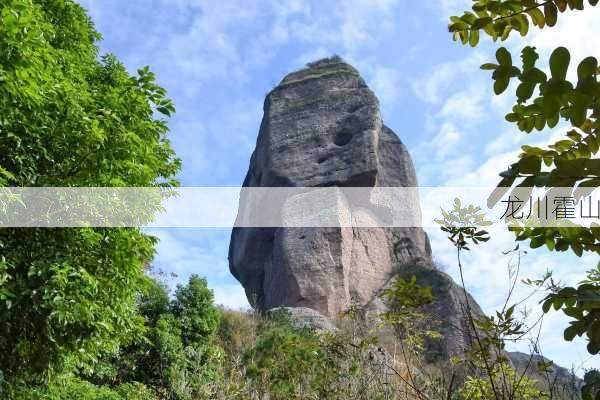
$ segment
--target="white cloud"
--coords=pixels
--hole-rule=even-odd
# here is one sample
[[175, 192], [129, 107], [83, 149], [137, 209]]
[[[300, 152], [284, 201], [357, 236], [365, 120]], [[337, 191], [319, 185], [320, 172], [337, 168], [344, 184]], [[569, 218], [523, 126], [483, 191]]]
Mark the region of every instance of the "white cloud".
[[472, 84], [465, 90], [454, 93], [444, 102], [439, 114], [442, 117], [456, 119], [469, 123], [480, 121], [485, 118], [488, 114], [484, 107], [484, 103], [488, 98], [486, 91], [488, 89], [480, 85]]
[[[395, 42], [392, 49], [388, 40], [406, 38], [398, 7], [406, 8], [406, 3], [398, 0], [352, 0], [333, 5], [329, 2], [296, 0], [232, 1], [193, 0], [158, 0], [151, 9], [144, 0], [81, 0], [105, 27], [101, 31], [118, 38], [116, 43], [129, 45], [123, 58], [129, 68], [150, 64], [170, 91], [178, 94], [177, 103], [187, 104], [179, 113], [187, 116], [172, 125], [174, 136], [179, 138], [178, 151], [183, 155], [186, 173], [197, 177], [204, 174], [223, 178], [232, 176], [231, 168], [240, 166], [220, 160], [243, 151], [244, 169], [257, 132], [262, 100], [249, 96], [239, 88], [248, 85], [257, 97], [255, 73], [275, 63], [279, 69], [293, 68], [336, 52], [356, 64], [381, 99], [384, 113], [400, 101], [402, 89], [415, 73], [413, 64], [423, 60], [417, 46], [425, 43], [423, 51], [435, 52], [424, 39], [413, 47], [409, 40]], [[413, 92], [423, 103], [428, 125], [413, 155], [419, 160], [421, 182], [454, 185], [496, 184], [498, 172], [514, 161], [522, 132], [508, 132], [502, 117], [512, 103], [511, 90], [501, 96], [492, 95], [489, 73], [478, 70], [479, 65], [493, 58], [493, 52], [485, 44], [466, 57], [434, 66], [417, 78]], [[227, 235], [210, 240], [196, 231], [187, 235], [162, 230], [156, 263], [180, 274], [181, 280], [192, 272], [207, 276], [218, 303], [235, 308], [247, 305], [243, 290], [229, 275], [227, 261]], [[494, 235], [495, 240], [465, 257], [467, 285], [489, 313], [499, 306], [505, 278], [506, 261], [500, 253], [513, 245], [512, 237], [502, 232]], [[573, 49], [574, 59], [600, 52], [598, 15], [600, 8], [590, 9], [582, 13], [561, 13], [557, 27], [539, 32], [533, 28], [528, 39], [544, 53], [561, 44]], [[560, 336], [564, 321], [552, 315], [544, 327], [544, 344], [552, 358], [567, 366], [586, 352], [582, 346], [563, 342]], [[579, 260], [553, 258], [542, 252], [532, 252], [524, 267], [531, 276], [551, 267], [565, 280], [574, 283], [585, 269]], [[471, 7], [471, 0], [440, 0], [426, 3], [446, 22], [448, 15], [458, 14]], [[455, 277], [454, 254], [441, 233], [432, 233], [432, 243], [436, 256]], [[420, 56], [410, 55], [412, 71], [397, 59], [387, 60], [390, 52], [402, 53], [405, 44]], [[142, 25], [140, 16], [156, 18], [154, 26]], [[524, 42], [517, 38], [508, 42], [509, 46], [522, 46]], [[282, 77], [272, 76], [274, 85]], [[126, 42], [132, 34], [138, 40]], [[500, 137], [493, 131], [500, 125]], [[289, 52], [290, 44], [298, 51]]]
[[192, 273], [207, 278], [208, 286], [213, 291], [215, 298], [215, 304], [219, 304], [232, 309], [248, 309], [249, 305], [243, 287], [233, 278], [229, 272], [227, 257], [228, 248], [226, 239], [229, 235], [229, 230], [183, 229], [148, 229], [146, 232], [159, 238], [157, 249], [157, 255], [153, 263], [155, 269], [177, 275], [166, 279], [171, 289], [178, 284], [185, 284]]
[[161, 229], [159, 230], [152, 230], [151, 233], [159, 237], [160, 241], [157, 248], [158, 256], [155, 261], [159, 267], [164, 267], [178, 274], [185, 274], [192, 271], [202, 276], [211, 276], [220, 278], [229, 277], [228, 266], [226, 260], [226, 249], [219, 243], [196, 243], [192, 244], [182, 240], [170, 230]]
[[450, 15], [462, 15], [463, 12], [471, 9], [472, 1], [468, 0], [438, 0], [432, 3], [437, 6], [440, 13], [440, 17], [445, 21], [447, 21]]
[[251, 308], [246, 298], [245, 292], [241, 285], [217, 285], [211, 287], [215, 297], [215, 304], [221, 305], [229, 309], [238, 310], [247, 310]]
[[[518, 260], [515, 253], [506, 256], [502, 253], [515, 247], [514, 236], [499, 225], [494, 225], [490, 230], [492, 239], [488, 242], [472, 248], [470, 252], [463, 252], [462, 261], [466, 287], [482, 307], [485, 313], [489, 315], [503, 307], [509, 288], [508, 266], [512, 265], [514, 270]], [[524, 278], [540, 278], [548, 270], [553, 271], [555, 279], [566, 284], [576, 284], [581, 278], [590, 260], [581, 260], [570, 254], [558, 255], [543, 248], [532, 250], [522, 243], [519, 281], [509, 304], [517, 303], [532, 293], [533, 289], [519, 282]], [[568, 319], [562, 313], [553, 311], [545, 315], [541, 330], [541, 340], [540, 345], [544, 355], [554, 360], [557, 364], [567, 368], [573, 365], [588, 368], [600, 365], [597, 360], [590, 360], [585, 348], [585, 341], [580, 339], [573, 342], [565, 342], [562, 337], [562, 332], [568, 324]], [[441, 230], [428, 230], [436, 262], [459, 283], [460, 281], [455, 250]], [[520, 312], [526, 309], [528, 314], [526, 320], [530, 325], [542, 314], [539, 303], [546, 293], [539, 292], [518, 307], [519, 317], [524, 317]], [[529, 351], [527, 340], [514, 344], [509, 344], [509, 350]], [[583, 373], [580, 368], [577, 373]]]
[[397, 68], [393, 68], [380, 65], [370, 58], [366, 59], [349, 60], [361, 73], [367, 81], [370, 87], [379, 99], [381, 111], [385, 121], [385, 116], [396, 111], [395, 107], [403, 92], [404, 83], [401, 71]]
[[502, 152], [508, 150], [512, 150], [527, 137], [515, 128], [513, 129], [508, 129], [502, 133], [491, 139], [485, 147], [485, 152], [486, 156], [492, 156], [497, 155]]
[[460, 141], [464, 139], [464, 133], [458, 130], [454, 124], [450, 122], [445, 122], [441, 127], [438, 134], [433, 138], [432, 142], [436, 149], [435, 154], [435, 158], [439, 160], [444, 160], [449, 155], [456, 150], [456, 147]]
[[483, 54], [478, 52], [474, 52], [471, 56], [461, 60], [449, 62], [437, 65], [429, 69], [425, 75], [416, 80], [413, 86], [413, 91], [418, 98], [427, 103], [434, 104], [438, 104], [449, 89], [457, 87], [464, 87], [464, 83], [477, 76], [477, 72], [480, 65], [485, 62]]

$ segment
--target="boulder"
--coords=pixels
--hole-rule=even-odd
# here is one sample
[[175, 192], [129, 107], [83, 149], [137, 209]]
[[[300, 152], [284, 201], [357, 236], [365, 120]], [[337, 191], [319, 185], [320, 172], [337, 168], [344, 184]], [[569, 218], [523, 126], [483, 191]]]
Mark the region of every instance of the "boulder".
[[[394, 132], [383, 124], [377, 99], [355, 68], [335, 57], [312, 63], [306, 68], [288, 75], [266, 96], [264, 114], [256, 145], [244, 183], [244, 187], [416, 187], [417, 181], [413, 165], [406, 148]], [[431, 259], [431, 254], [427, 237], [421, 228], [280, 228], [235, 228], [232, 233], [229, 254], [230, 271], [244, 286], [249, 301], [263, 311], [278, 306], [308, 307], [331, 317], [346, 309], [353, 300], [366, 305], [394, 274], [397, 253], [405, 263], [413, 259]], [[421, 210], [417, 207], [410, 212], [419, 215]], [[241, 201], [240, 208], [253, 206]], [[403, 251], [393, 251], [399, 246]]]

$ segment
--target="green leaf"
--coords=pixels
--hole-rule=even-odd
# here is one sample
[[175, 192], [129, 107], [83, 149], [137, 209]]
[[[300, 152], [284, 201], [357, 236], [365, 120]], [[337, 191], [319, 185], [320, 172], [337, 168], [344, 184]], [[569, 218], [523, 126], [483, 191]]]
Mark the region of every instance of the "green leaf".
[[544, 14], [538, 9], [540, 8], [534, 8], [530, 10], [529, 9], [528, 13], [530, 16], [535, 25], [536, 25], [540, 28], [543, 28], [545, 24], [545, 19]]
[[480, 69], [485, 70], [494, 70], [498, 68], [499, 66], [498, 64], [490, 63], [486, 63], [482, 65], [481, 65]]
[[483, 28], [487, 25], [492, 23], [493, 21], [494, 20], [490, 17], [482, 17], [484, 18], [479, 18], [474, 21], [471, 27], [473, 29], [479, 29]]
[[535, 174], [541, 171], [541, 158], [536, 156], [527, 156], [522, 158], [521, 158], [517, 164], [520, 172], [526, 174]]
[[544, 6], [545, 19], [546, 23], [549, 27], [551, 27], [555, 25], [557, 21], [557, 16], [558, 10], [555, 4], [551, 2], [547, 2]]
[[547, 298], [549, 299], [545, 300], [542, 306], [542, 309], [544, 313], [548, 313], [549, 312], [551, 308], [553, 303], [552, 302], [552, 298]]
[[516, 92], [517, 98], [519, 103], [522, 103], [529, 99], [533, 94], [536, 84], [527, 82], [522, 82], [518, 87]]
[[582, 10], [584, 9], [584, 0], [567, 0], [568, 4], [571, 9]]
[[510, 80], [508, 77], [502, 77], [504, 78], [499, 78], [495, 80], [494, 85], [494, 92], [497, 96], [498, 95], [504, 92], [507, 88], [509, 84]]
[[512, 66], [512, 57], [510, 53], [506, 48], [502, 47], [500, 47], [496, 52], [496, 58], [501, 66], [508, 66], [508, 67]]
[[523, 70], [527, 70], [534, 67], [535, 64], [539, 56], [536, 51], [535, 47], [527, 46], [522, 50], [521, 55], [521, 56], [523, 63]]
[[469, 25], [464, 22], [460, 21], [461, 22], [456, 22], [452, 24], [450, 24], [448, 28], [450, 32], [454, 32], [461, 31], [469, 29]]
[[567, 0], [554, 0], [554, 2], [557, 6], [559, 10], [561, 13], [565, 11], [567, 7]]
[[598, 60], [594, 57], [588, 57], [581, 61], [578, 67], [577, 71], [579, 80], [583, 80], [596, 74], [598, 67]]
[[564, 80], [566, 76], [570, 60], [570, 54], [568, 50], [564, 47], [557, 47], [552, 53], [550, 57], [550, 64], [551, 74], [554, 79]]
[[527, 18], [522, 14], [518, 14], [513, 17], [512, 17], [510, 21], [512, 26], [522, 35], [520, 36], [526, 36], [527, 33], [529, 28], [529, 23]]
[[[590, 341], [587, 346], [587, 349], [589, 353], [594, 355], [599, 353], [600, 351], [600, 342], [594, 341]], [[598, 394], [597, 393], [596, 398], [598, 398]]]
[[579, 127], [585, 122], [587, 115], [587, 108], [585, 104], [581, 101], [577, 101], [572, 104], [570, 112], [570, 119], [573, 126]]
[[469, 39], [469, 43], [471, 47], [476, 47], [479, 41], [479, 30], [471, 30], [470, 32]]
[[539, 83], [543, 83], [546, 82], [547, 78], [545, 73], [539, 69], [534, 67], [532, 67], [521, 74], [520, 79], [525, 82]]
[[544, 245], [545, 243], [545, 238], [541, 237], [538, 236], [531, 239], [530, 243], [530, 247], [533, 249], [538, 248]]

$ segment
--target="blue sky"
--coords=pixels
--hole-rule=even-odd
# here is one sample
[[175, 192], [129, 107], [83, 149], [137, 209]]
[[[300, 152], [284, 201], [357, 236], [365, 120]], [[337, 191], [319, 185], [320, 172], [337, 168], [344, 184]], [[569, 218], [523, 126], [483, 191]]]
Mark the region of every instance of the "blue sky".
[[[380, 99], [383, 119], [407, 145], [413, 157], [421, 185], [495, 185], [497, 172], [506, 168], [523, 142], [549, 142], [552, 132], [540, 132], [527, 137], [504, 122], [503, 115], [511, 108], [511, 95], [493, 96], [489, 74], [477, 68], [481, 63], [492, 60], [497, 46], [486, 40], [476, 50], [453, 43], [446, 29], [447, 16], [468, 8], [469, 0], [340, 0], [82, 0], [103, 36], [101, 51], [115, 53], [131, 71], [148, 64], [176, 103], [177, 113], [170, 122], [172, 142], [184, 165], [180, 178], [183, 186], [239, 186], [243, 182], [260, 124], [264, 97], [286, 74], [318, 58], [337, 53], [357, 68]], [[207, 277], [218, 302], [233, 308], [247, 306], [242, 288], [228, 272], [227, 255], [229, 229], [163, 229], [151, 231], [161, 238], [155, 263], [158, 268], [178, 274], [175, 284], [194, 272]], [[514, 38], [504, 44], [516, 53], [524, 44], [534, 44], [545, 58], [556, 45], [567, 45], [576, 60], [600, 53], [600, 42], [591, 43], [589, 35], [600, 35], [600, 9], [592, 9], [562, 18], [553, 30], [533, 31], [525, 40]], [[501, 306], [508, 259], [500, 253], [513, 245], [511, 236], [499, 231], [492, 242], [468, 255], [466, 263], [467, 286], [488, 313]], [[561, 337], [565, 320], [555, 313], [544, 321], [542, 351], [564, 366], [600, 367], [600, 362], [589, 360], [583, 342], [564, 343]], [[596, 261], [591, 256], [583, 260], [572, 257], [554, 257], [544, 249], [527, 254], [522, 268], [527, 276], [538, 276], [549, 268], [566, 283], [576, 283]], [[434, 254], [441, 267], [456, 278], [453, 251], [439, 231], [430, 231]]]

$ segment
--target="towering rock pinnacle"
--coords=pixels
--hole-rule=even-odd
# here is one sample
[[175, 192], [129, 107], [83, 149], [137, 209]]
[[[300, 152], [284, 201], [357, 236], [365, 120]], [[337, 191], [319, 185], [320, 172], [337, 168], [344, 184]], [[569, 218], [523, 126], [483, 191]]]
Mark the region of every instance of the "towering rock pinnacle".
[[[263, 118], [256, 146], [244, 184], [248, 187], [320, 187], [324, 186], [365, 187], [417, 187], [417, 181], [411, 158], [403, 144], [393, 131], [383, 124], [377, 98], [354, 68], [335, 57], [318, 61], [301, 70], [289, 74], [268, 95], [265, 101]], [[431, 253], [426, 235], [422, 228], [237, 228], [233, 230], [229, 252], [230, 271], [244, 286], [249, 302], [264, 311], [279, 306], [308, 307], [332, 318], [355, 302], [378, 310], [384, 307], [376, 296], [395, 276], [409, 270], [401, 266], [424, 264], [414, 272], [427, 280], [435, 280], [445, 303], [437, 306], [439, 312], [460, 315], [454, 282], [431, 266]], [[418, 206], [409, 212], [421, 215]]]
[[[435, 300], [423, 310], [430, 316], [425, 328], [439, 331], [444, 339], [428, 345], [430, 356], [443, 359], [462, 352], [472, 341], [464, 306], [465, 293], [448, 275], [438, 270], [433, 264], [427, 236], [421, 228], [235, 228], [232, 233], [229, 252], [230, 272], [242, 283], [250, 303], [264, 312], [286, 307], [302, 326], [313, 326], [322, 329], [332, 326], [330, 320], [353, 304], [361, 304], [367, 312], [377, 313], [388, 310], [378, 295], [398, 276], [406, 278], [415, 276], [419, 284], [431, 287]], [[396, 134], [382, 123], [377, 98], [354, 68], [336, 57], [310, 63], [307, 68], [289, 74], [266, 96], [264, 114], [256, 145], [244, 183], [244, 187], [417, 187], [417, 179], [410, 155]], [[518, 353], [507, 353], [518, 368], [528, 356]], [[420, 217], [418, 202], [409, 202], [407, 212]], [[474, 315], [482, 315], [481, 309], [471, 297], [467, 295]], [[240, 216], [254, 206], [240, 201]], [[353, 210], [353, 217], [361, 211]]]

